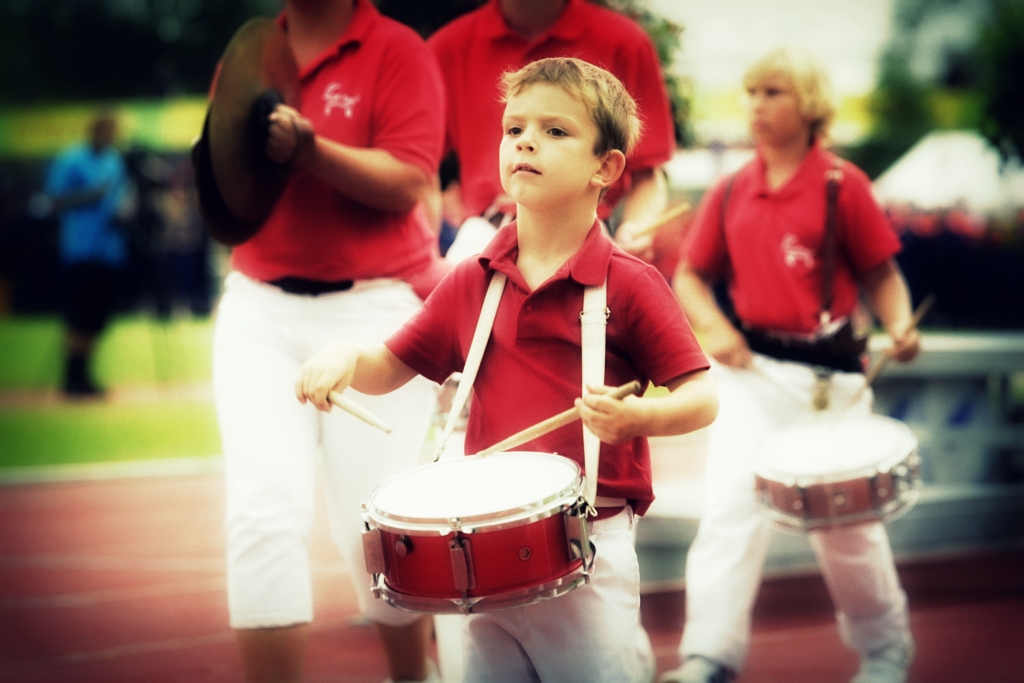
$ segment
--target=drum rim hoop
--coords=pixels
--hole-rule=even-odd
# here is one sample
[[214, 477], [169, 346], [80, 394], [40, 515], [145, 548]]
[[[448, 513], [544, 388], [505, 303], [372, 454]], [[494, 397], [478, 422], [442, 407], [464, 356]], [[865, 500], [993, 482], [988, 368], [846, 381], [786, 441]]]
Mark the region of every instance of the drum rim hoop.
[[841, 527], [874, 522], [888, 523], [900, 517], [911, 510], [916, 504], [920, 496], [920, 485], [905, 491], [881, 508], [874, 508], [845, 515], [807, 519], [786, 514], [771, 506], [760, 503], [763, 512], [776, 527], [786, 531], [801, 534], [814, 530], [825, 530], [835, 527]]
[[376, 595], [392, 606], [405, 611], [439, 614], [467, 614], [527, 606], [564, 595], [587, 582], [589, 575], [584, 562], [578, 561], [578, 565], [565, 574], [545, 583], [490, 595], [470, 596], [463, 598], [450, 598], [419, 596], [401, 592], [389, 587], [383, 575], [375, 575], [374, 584], [371, 589]]
[[895, 467], [918, 455], [919, 441], [911, 428], [905, 423], [888, 416], [872, 414], [851, 419], [858, 422], [875, 422], [879, 424], [885, 423], [897, 429], [903, 437], [899, 443], [899, 448], [893, 449], [893, 453], [878, 460], [844, 470], [812, 474], [787, 472], [779, 469], [777, 462], [765, 462], [779, 459], [767, 457], [775, 453], [766, 454], [770, 445], [785, 435], [819, 423], [813, 422], [802, 422], [787, 426], [771, 436], [757, 452], [753, 460], [752, 468], [755, 475], [777, 482], [791, 482], [798, 485], [829, 483], [859, 478], [863, 475], [871, 476], [890, 472]]
[[874, 464], [840, 471], [821, 474], [795, 474], [776, 469], [764, 463], [755, 462], [752, 468], [755, 476], [765, 480], [790, 486], [799, 486], [805, 488], [812, 486], [826, 484], [833, 484], [877, 476], [883, 474], [889, 474], [898, 466], [906, 464], [910, 467], [918, 467], [921, 463], [916, 445], [905, 455], [891, 456]]
[[556, 495], [516, 509], [455, 518], [428, 518], [403, 516], [384, 512], [369, 506], [364, 515], [370, 527], [401, 534], [412, 535], [446, 535], [450, 533], [461, 532], [466, 534], [491, 532], [528, 525], [559, 514], [563, 514], [577, 505], [582, 497], [582, 479], [578, 479], [571, 488]]

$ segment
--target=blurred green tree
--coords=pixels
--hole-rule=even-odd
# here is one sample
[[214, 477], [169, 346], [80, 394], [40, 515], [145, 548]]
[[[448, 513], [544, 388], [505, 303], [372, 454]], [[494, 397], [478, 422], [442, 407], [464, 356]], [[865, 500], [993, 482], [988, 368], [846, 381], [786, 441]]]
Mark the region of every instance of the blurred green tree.
[[1024, 70], [1024, 3], [1019, 0], [993, 0], [993, 10], [991, 18], [981, 26], [976, 57], [979, 76], [979, 88], [983, 109], [981, 131], [991, 142], [999, 148], [1004, 158], [1024, 153], [1024, 86], [1021, 81]]
[[1024, 72], [1024, 3], [1020, 0], [896, 0], [893, 7], [893, 38], [880, 60], [878, 81], [869, 101], [872, 125], [867, 139], [843, 152], [875, 178], [931, 128], [977, 128], [1007, 157], [1024, 153], [1024, 88], [1020, 84], [1020, 74]]
[[277, 0], [0, 0], [0, 105], [72, 99], [102, 99], [206, 92], [214, 65], [232, 35], [245, 20], [258, 15], [273, 16], [282, 4]]
[[869, 97], [868, 108], [872, 123], [868, 137], [858, 144], [844, 150], [844, 156], [861, 168], [872, 178], [876, 177], [893, 163], [932, 127], [932, 121], [927, 102], [928, 88], [911, 73], [905, 55], [896, 50], [891, 50], [882, 57], [877, 84]]

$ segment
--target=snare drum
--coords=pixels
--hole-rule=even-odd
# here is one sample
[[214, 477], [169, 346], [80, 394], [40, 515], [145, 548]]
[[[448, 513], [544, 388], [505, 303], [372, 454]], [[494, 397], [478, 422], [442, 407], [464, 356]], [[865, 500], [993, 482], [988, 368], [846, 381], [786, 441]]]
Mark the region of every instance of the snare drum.
[[593, 560], [582, 503], [583, 479], [578, 464], [564, 457], [543, 453], [518, 451], [484, 456], [470, 456], [426, 465], [389, 479], [374, 490], [364, 508], [364, 552], [374, 594], [401, 609], [439, 614], [480, 612], [525, 605], [560, 596], [587, 581]]
[[908, 511], [917, 500], [921, 483], [917, 439], [905, 424], [894, 419], [876, 415], [839, 420], [826, 414], [815, 420], [784, 429], [769, 439], [756, 458], [754, 469], [757, 497], [767, 515], [783, 527], [792, 530], [806, 530], [853, 524], [875, 520], [888, 521]]

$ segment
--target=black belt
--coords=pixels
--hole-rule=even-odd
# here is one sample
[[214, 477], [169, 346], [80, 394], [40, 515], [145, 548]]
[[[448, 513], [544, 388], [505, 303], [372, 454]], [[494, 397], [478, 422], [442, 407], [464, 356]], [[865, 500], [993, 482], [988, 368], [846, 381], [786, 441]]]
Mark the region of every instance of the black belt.
[[814, 341], [772, 335], [754, 328], [739, 328], [752, 351], [774, 358], [822, 367], [842, 372], [864, 372], [860, 358], [866, 347], [866, 339], [860, 340], [847, 339], [845, 334]]
[[345, 280], [330, 282], [290, 276], [286, 276], [266, 283], [276, 287], [289, 294], [313, 296], [329, 293], [346, 291], [352, 288], [355, 280]]

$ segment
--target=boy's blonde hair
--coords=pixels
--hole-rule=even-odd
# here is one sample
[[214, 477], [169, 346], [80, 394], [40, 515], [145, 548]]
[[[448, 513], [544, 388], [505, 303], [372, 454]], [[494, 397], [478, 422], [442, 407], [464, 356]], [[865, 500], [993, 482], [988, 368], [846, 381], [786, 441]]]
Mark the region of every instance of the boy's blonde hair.
[[782, 74], [789, 78], [796, 93], [799, 103], [800, 112], [810, 124], [810, 141], [827, 138], [836, 110], [830, 78], [822, 64], [809, 52], [803, 49], [792, 47], [781, 47], [767, 53], [755, 62], [747, 71], [743, 79], [743, 85], [746, 90], [761, 84], [767, 79], [777, 74]]
[[620, 81], [607, 71], [577, 58], [558, 57], [542, 59], [531, 63], [516, 71], [505, 73], [503, 77], [504, 92], [503, 101], [517, 95], [531, 85], [542, 83], [558, 86], [584, 103], [598, 130], [598, 137], [594, 149], [594, 155], [601, 156], [615, 148], [627, 156], [640, 136], [641, 126], [635, 102]]

